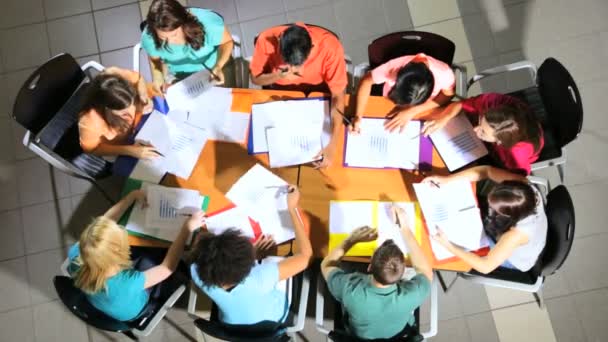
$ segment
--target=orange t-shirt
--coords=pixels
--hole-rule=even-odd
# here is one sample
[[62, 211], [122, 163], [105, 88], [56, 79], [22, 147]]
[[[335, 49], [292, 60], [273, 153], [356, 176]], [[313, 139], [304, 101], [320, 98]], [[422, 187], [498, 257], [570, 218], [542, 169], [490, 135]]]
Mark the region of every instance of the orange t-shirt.
[[[330, 31], [314, 26], [309, 27], [302, 23], [295, 23], [299, 26], [302, 26], [309, 32], [313, 46], [308, 57], [304, 63], [300, 72], [301, 76], [294, 80], [280, 79], [276, 83], [280, 85], [297, 85], [302, 84], [313, 85], [326, 84], [332, 93], [340, 93], [345, 90], [347, 83], [347, 74], [343, 47], [339, 40]], [[279, 36], [288, 26], [284, 25], [271, 28], [261, 33], [258, 37], [250, 67], [251, 74], [255, 76], [262, 74], [276, 72], [279, 67], [287, 65], [281, 57], [279, 45]]]
[[[108, 126], [100, 113], [93, 109], [86, 112], [80, 113], [79, 122], [79, 136], [81, 146], [85, 152], [91, 152], [102, 143], [119, 145], [126, 142], [133, 129], [139, 122], [142, 116], [142, 108], [137, 105], [135, 115], [130, 125], [131, 129], [124, 131], [118, 131]], [[118, 75], [134, 85], [136, 88], [141, 76], [138, 72], [116, 68], [111, 68], [110, 72]], [[150, 83], [147, 88], [149, 97], [157, 95], [155, 90]]]

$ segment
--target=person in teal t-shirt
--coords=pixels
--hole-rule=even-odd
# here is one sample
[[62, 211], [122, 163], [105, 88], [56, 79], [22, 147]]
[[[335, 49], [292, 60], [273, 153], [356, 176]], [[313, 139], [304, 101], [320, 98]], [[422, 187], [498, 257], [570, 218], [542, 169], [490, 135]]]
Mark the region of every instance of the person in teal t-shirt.
[[141, 46], [147, 52], [151, 61], [154, 84], [164, 91], [172, 81], [182, 79], [193, 73], [207, 68], [217, 77], [216, 81], [218, 85], [224, 83], [224, 74], [222, 69], [229, 59], [233, 48], [233, 42], [229, 31], [225, 25], [222, 17], [211, 10], [194, 8], [187, 9], [175, 0], [153, 0], [146, 18], [146, 26], [142, 33]]
[[432, 277], [432, 268], [422, 251], [407, 224], [408, 220], [404, 210], [394, 207], [393, 212], [397, 223], [393, 229], [399, 229], [408, 251], [410, 259], [418, 274], [409, 280], [402, 280], [405, 269], [405, 259], [402, 250], [391, 240], [385, 241], [373, 254], [368, 270], [371, 274], [356, 272], [348, 273], [338, 267], [339, 261], [351, 247], [360, 242], [373, 241], [377, 239], [376, 229], [362, 227], [354, 230], [348, 238], [330, 252], [321, 264], [321, 270], [330, 292], [342, 305], [345, 316], [345, 327], [349, 333], [363, 339], [374, 339], [391, 338], [404, 333], [414, 322], [413, 311], [421, 305], [429, 294]]
[[102, 216], [96, 218], [82, 233], [78, 243], [71, 247], [68, 253], [68, 257], [71, 261], [68, 267], [68, 272], [74, 279], [74, 284], [84, 292], [89, 302], [96, 308], [109, 316], [122, 321], [127, 321], [137, 318], [148, 302], [150, 289], [168, 278], [175, 270], [183, 252], [185, 243], [191, 232], [204, 224], [204, 213], [200, 211], [194, 214], [185, 221], [182, 228], [159, 265], [149, 265], [136, 268], [132, 261], [131, 249], [129, 245], [127, 231], [116, 222], [135, 201], [145, 204], [145, 193], [139, 189], [130, 193], [111, 208]]

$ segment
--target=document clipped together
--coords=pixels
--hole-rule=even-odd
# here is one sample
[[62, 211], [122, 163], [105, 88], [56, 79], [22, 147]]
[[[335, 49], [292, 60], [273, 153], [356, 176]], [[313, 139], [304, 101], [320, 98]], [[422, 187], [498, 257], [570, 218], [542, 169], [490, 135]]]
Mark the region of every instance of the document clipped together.
[[159, 182], [167, 171], [185, 179], [189, 178], [195, 166], [199, 156], [207, 140], [207, 134], [205, 130], [185, 123], [175, 121], [155, 111], [149, 117], [136, 136], [135, 141], [142, 144], [153, 146], [161, 155], [153, 159], [147, 160], [139, 159], [136, 165], [130, 176], [132, 178], [155, 183]]
[[446, 126], [430, 135], [431, 140], [445, 163], [449, 171], [454, 171], [488, 154], [488, 150], [480, 139], [476, 135], [471, 124], [464, 114], [459, 114], [448, 122]]
[[419, 219], [420, 215], [414, 203], [410, 202], [359, 201], [330, 201], [329, 239], [329, 250], [333, 249], [349, 236], [351, 232], [357, 228], [367, 226], [378, 229], [378, 238], [376, 241], [359, 243], [352, 247], [346, 254], [348, 256], [371, 256], [377, 247], [389, 239], [392, 239], [398, 247], [402, 250], [405, 255], [408, 252], [399, 228], [392, 218], [391, 211], [391, 207], [395, 205], [405, 210], [409, 220], [408, 225], [419, 244], [421, 240], [421, 223]]
[[[329, 99], [313, 99], [278, 101], [260, 104], [254, 104], [252, 108], [252, 127], [251, 131], [253, 147], [251, 152], [256, 153], [269, 152], [272, 167], [295, 165], [313, 161], [315, 156], [328, 144], [331, 133], [331, 120], [329, 112]], [[294, 151], [289, 154], [286, 148], [294, 148]]]
[[270, 235], [274, 237], [275, 242], [279, 244], [292, 239], [295, 237], [293, 224], [289, 214], [287, 205], [288, 183], [259, 164], [256, 164], [232, 186], [226, 195], [236, 206], [244, 210], [246, 214], [258, 223], [263, 234]]
[[347, 134], [344, 161], [345, 166], [354, 167], [385, 168], [417, 169], [420, 157], [420, 121], [411, 121], [407, 124], [404, 132], [388, 132], [384, 127], [385, 119], [381, 118], [363, 118], [361, 121], [361, 133], [357, 134]]
[[208, 197], [200, 195], [199, 191], [186, 189], [168, 187], [147, 183], [143, 183], [142, 188], [146, 193], [148, 206], [144, 208], [138, 203], [134, 205], [126, 225], [126, 229], [130, 231], [168, 241], [173, 241], [178, 234], [183, 224], [189, 215], [204, 207]]
[[[436, 234], [437, 227], [442, 230], [450, 241], [468, 250], [476, 250], [482, 247], [483, 224], [475, 195], [470, 182], [466, 181], [455, 181], [443, 184], [438, 187], [432, 184], [422, 183], [413, 184], [428, 230], [431, 235]], [[455, 256], [431, 238], [431, 246], [437, 260], [442, 260]]]

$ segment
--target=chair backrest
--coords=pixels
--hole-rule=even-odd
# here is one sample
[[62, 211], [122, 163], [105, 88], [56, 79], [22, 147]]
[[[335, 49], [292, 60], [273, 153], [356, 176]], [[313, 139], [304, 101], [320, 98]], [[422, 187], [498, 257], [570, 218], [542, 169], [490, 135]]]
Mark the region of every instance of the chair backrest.
[[369, 64], [372, 69], [395, 58], [407, 55], [414, 55], [418, 53], [423, 53], [450, 65], [452, 64], [455, 51], [455, 44], [450, 40], [442, 36], [433, 33], [420, 31], [403, 31], [388, 34], [376, 39], [369, 44], [368, 49]]
[[582, 128], [583, 120], [583, 111], [582, 102], [578, 88], [571, 75], [563, 65], [554, 58], [548, 58], [542, 64], [538, 70], [537, 79], [538, 86], [548, 118], [547, 118], [558, 144], [562, 147], [566, 145], [577, 137]]
[[262, 342], [289, 341], [290, 339], [286, 333], [286, 329], [279, 323], [270, 321], [264, 321], [251, 325], [233, 325], [222, 323], [218, 320], [212, 319], [208, 320], [200, 318], [194, 321], [195, 325], [204, 333], [217, 338], [228, 341], [247, 342]]
[[552, 274], [558, 270], [564, 263], [571, 249], [574, 238], [575, 228], [575, 217], [574, 206], [570, 195], [565, 186], [560, 185], [550, 191], [547, 197], [546, 213], [548, 221], [548, 227], [546, 243], [542, 256], [542, 275], [547, 276]]
[[86, 295], [79, 289], [75, 287], [72, 279], [65, 276], [55, 276], [53, 282], [57, 293], [60, 299], [67, 308], [76, 316], [87, 324], [102, 330], [117, 332], [123, 332], [132, 330], [128, 323], [117, 320], [106, 315], [92, 306], [86, 298]]
[[34, 134], [38, 134], [64, 105], [73, 94], [85, 78], [85, 74], [74, 58], [68, 54], [61, 54], [49, 60], [30, 75], [19, 91], [13, 106], [13, 111], [12, 115], [15, 120], [26, 129]]

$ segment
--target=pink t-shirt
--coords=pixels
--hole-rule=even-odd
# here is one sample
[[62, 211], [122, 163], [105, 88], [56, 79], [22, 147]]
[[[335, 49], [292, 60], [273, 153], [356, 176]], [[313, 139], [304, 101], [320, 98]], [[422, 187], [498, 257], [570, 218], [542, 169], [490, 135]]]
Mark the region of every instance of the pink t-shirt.
[[[507, 169], [516, 171], [520, 170], [525, 171], [528, 176], [531, 171], [531, 164], [538, 159], [539, 154], [544, 144], [544, 139], [542, 130], [540, 130], [539, 147], [537, 151], [532, 143], [527, 141], [521, 141], [509, 148], [507, 148], [499, 144], [493, 143], [492, 145], [495, 153]], [[523, 110], [528, 110], [528, 106], [520, 100], [512, 96], [495, 93], [487, 93], [461, 101], [462, 110], [469, 114], [482, 116], [489, 110], [504, 105], [519, 106]]]
[[416, 55], [409, 55], [393, 59], [373, 69], [371, 73], [373, 83], [378, 84], [384, 83], [383, 94], [386, 97], [391, 89], [395, 84], [398, 72], [401, 68], [409, 63], [415, 58], [425, 58], [429, 69], [434, 77], [434, 87], [430, 99], [434, 99], [443, 89], [445, 94], [453, 94], [453, 90], [455, 85], [455, 77], [451, 67], [443, 62], [421, 53]]

